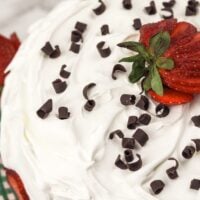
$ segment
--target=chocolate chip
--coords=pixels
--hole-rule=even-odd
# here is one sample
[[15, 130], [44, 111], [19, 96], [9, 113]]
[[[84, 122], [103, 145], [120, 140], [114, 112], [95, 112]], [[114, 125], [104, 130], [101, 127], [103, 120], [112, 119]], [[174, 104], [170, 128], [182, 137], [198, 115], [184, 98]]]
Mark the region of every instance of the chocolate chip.
[[136, 155], [138, 159], [139, 160], [133, 163], [129, 163], [128, 165], [128, 169], [131, 171], [135, 171], [139, 170], [142, 166], [142, 160], [140, 155], [138, 154], [136, 154]]
[[128, 149], [124, 151], [124, 154], [126, 162], [131, 162], [135, 159], [134, 158], [132, 150]]
[[185, 15], [188, 16], [195, 16], [198, 12], [198, 8], [199, 2], [195, 0], [192, 0], [188, 1], [188, 7], [187, 5]]
[[147, 97], [142, 95], [141, 96], [141, 97], [139, 101], [137, 102], [136, 107], [137, 107], [143, 110], [148, 110], [149, 106], [149, 101]]
[[77, 22], [75, 26], [75, 29], [82, 33], [86, 31], [85, 30], [87, 29], [87, 24], [81, 22]]
[[200, 139], [193, 139], [191, 140], [195, 143], [196, 147], [196, 151], [199, 152], [200, 150]]
[[122, 147], [128, 149], [134, 149], [135, 147], [135, 142], [134, 138], [123, 138], [122, 141]]
[[135, 116], [130, 116], [127, 123], [127, 128], [130, 129], [135, 129], [138, 124], [138, 118]]
[[149, 124], [151, 120], [151, 116], [148, 114], [142, 114], [139, 118], [138, 120], [140, 124], [141, 123], [143, 125], [148, 125]]
[[119, 168], [123, 170], [129, 169], [128, 168], [124, 161], [122, 160], [120, 155], [119, 154], [115, 162], [115, 165]]
[[126, 106], [130, 105], [134, 105], [135, 103], [135, 99], [136, 99], [135, 95], [125, 94], [123, 94], [120, 99], [121, 104]]
[[71, 51], [77, 54], [80, 52], [80, 45], [76, 43], [72, 42], [71, 46], [70, 47], [70, 51]]
[[72, 74], [64, 69], [68, 66], [64, 65], [61, 67], [60, 74], [61, 77], [66, 79], [69, 78], [69, 76]]
[[68, 119], [70, 117], [70, 113], [68, 112], [68, 108], [66, 107], [60, 107], [58, 110], [58, 115], [59, 119], [64, 120], [64, 119]]
[[109, 28], [110, 27], [106, 24], [102, 26], [101, 29], [101, 33], [102, 35], [106, 35], [110, 33]]
[[84, 106], [85, 110], [89, 111], [90, 112], [93, 110], [96, 104], [94, 100], [88, 100]]
[[156, 14], [157, 12], [156, 6], [154, 1], [151, 1], [150, 4], [150, 6], [146, 7], [145, 8], [147, 14], [152, 15]]
[[196, 116], [193, 116], [191, 119], [194, 124], [196, 127], [200, 127], [200, 115]]
[[123, 133], [121, 130], [116, 130], [112, 132], [111, 131], [109, 138], [109, 139], [113, 139], [115, 136], [116, 135], [120, 138], [122, 138], [120, 139], [124, 138], [124, 134]]
[[58, 45], [56, 45], [54, 50], [50, 56], [50, 58], [54, 58], [52, 59], [57, 58], [61, 55], [61, 53], [60, 49]]
[[144, 146], [149, 139], [148, 135], [141, 129], [137, 129], [133, 136], [134, 139], [142, 146]]
[[80, 42], [78, 41], [82, 40], [82, 33], [76, 30], [74, 30], [73, 32], [72, 30], [71, 37], [71, 41], [77, 43], [75, 42]]
[[134, 18], [133, 28], [134, 26], [135, 30], [140, 30], [141, 26], [142, 26], [141, 19], [140, 18], [136, 18], [135, 20]]
[[124, 8], [129, 10], [130, 9], [132, 8], [132, 4], [131, 0], [123, 0], [123, 2], [122, 3]]
[[84, 87], [83, 91], [83, 95], [86, 100], [90, 99], [88, 98], [88, 94], [89, 90], [90, 90], [97, 85], [94, 83], [90, 83]]
[[178, 175], [177, 170], [179, 166], [179, 164], [177, 160], [178, 159], [172, 158], [167, 159], [170, 160], [174, 160], [175, 162], [175, 166], [172, 167], [166, 170], [166, 172], [168, 176], [170, 179], [174, 179], [178, 178]]
[[41, 50], [48, 56], [50, 56], [53, 52], [54, 50], [50, 42], [46, 42], [45, 46], [44, 47], [43, 46]]
[[167, 15], [162, 15], [162, 18], [165, 19], [170, 19], [174, 17], [174, 14], [172, 8], [166, 7], [167, 8], [163, 8], [160, 10], [170, 13]]
[[40, 108], [37, 112], [37, 114], [40, 118], [44, 119], [47, 118], [47, 117], [50, 113], [52, 111], [53, 103], [52, 99], [50, 99], [46, 101]]
[[182, 156], [186, 159], [191, 159], [193, 156], [195, 152], [195, 148], [192, 146], [186, 146], [182, 153]]
[[61, 93], [65, 91], [67, 87], [67, 85], [66, 81], [62, 81], [61, 79], [56, 79], [56, 80], [52, 82], [52, 83], [54, 89], [57, 94]]
[[158, 117], [162, 118], [167, 116], [170, 112], [170, 111], [169, 107], [163, 104], [158, 104], [160, 105], [157, 105], [156, 109], [156, 113], [157, 117]]
[[198, 179], [194, 179], [191, 181], [190, 188], [194, 190], [199, 190], [200, 188], [200, 180]]
[[116, 72], [118, 71], [122, 72], [126, 72], [126, 68], [122, 65], [120, 64], [116, 64], [113, 68], [112, 75], [112, 79], [116, 80], [117, 78], [115, 75]]
[[161, 192], [162, 192], [163, 188], [164, 190], [165, 185], [163, 181], [159, 180], [156, 180], [152, 182], [151, 183], [150, 185], [153, 192], [153, 193], [157, 195], [158, 194]]
[[106, 57], [110, 56], [111, 52], [111, 49], [109, 47], [105, 48], [104, 47], [105, 43], [103, 40], [101, 43], [100, 41], [97, 45], [97, 48], [101, 56], [101, 57], [106, 58]]
[[100, 5], [96, 8], [92, 10], [94, 11], [93, 12], [97, 15], [101, 15], [106, 9], [106, 7], [103, 1], [101, 0], [99, 0]]
[[172, 8], [176, 3], [176, 1], [175, 0], [171, 0], [168, 2], [163, 2], [163, 6], [167, 8]]

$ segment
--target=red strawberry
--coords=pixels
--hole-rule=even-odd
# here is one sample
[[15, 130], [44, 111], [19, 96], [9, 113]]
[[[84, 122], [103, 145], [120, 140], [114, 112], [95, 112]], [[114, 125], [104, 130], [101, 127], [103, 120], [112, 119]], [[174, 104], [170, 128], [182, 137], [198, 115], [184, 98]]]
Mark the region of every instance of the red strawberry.
[[167, 88], [165, 88], [164, 93], [164, 95], [162, 96], [160, 96], [153, 91], [151, 90], [148, 91], [148, 93], [151, 97], [154, 100], [163, 104], [168, 105], [175, 105], [188, 103], [192, 101], [193, 97], [192, 95], [183, 93], [184, 92], [178, 92], [174, 90]]
[[11, 34], [10, 39], [12, 43], [16, 50], [18, 50], [19, 47], [21, 43], [16, 33], [12, 33], [14, 34]]

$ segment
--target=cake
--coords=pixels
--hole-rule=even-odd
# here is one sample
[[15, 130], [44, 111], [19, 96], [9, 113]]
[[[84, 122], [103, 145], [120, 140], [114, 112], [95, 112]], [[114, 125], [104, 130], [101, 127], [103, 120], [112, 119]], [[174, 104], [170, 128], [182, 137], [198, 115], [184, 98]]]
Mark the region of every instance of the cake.
[[[22, 180], [28, 195], [31, 200], [146, 200], [183, 200], [194, 200], [199, 198], [200, 178], [199, 162], [200, 138], [199, 132], [200, 120], [199, 96], [192, 94], [200, 92], [198, 86], [198, 77], [189, 81], [191, 85], [183, 88], [178, 86], [178, 82], [173, 83], [174, 71], [160, 70], [160, 75], [168, 87], [175, 89], [173, 95], [182, 94], [172, 102], [170, 98], [172, 94], [169, 89], [164, 90], [165, 99], [160, 98], [160, 89], [154, 87], [149, 91], [149, 95], [141, 94], [143, 88], [141, 81], [134, 84], [128, 80], [128, 76], [132, 70], [133, 57], [127, 62], [119, 63], [122, 58], [133, 56], [132, 50], [141, 51], [126, 41], [139, 41], [148, 46], [142, 38], [141, 25], [152, 23], [170, 24], [171, 33], [181, 21], [190, 27], [200, 27], [198, 7], [197, 1], [183, 1], [179, 0], [164, 2], [160, 0], [155, 1], [105, 0], [101, 1], [89, 0], [73, 0], [62, 3], [45, 18], [31, 26], [29, 37], [21, 46], [16, 56], [7, 69], [8, 74], [5, 83], [2, 98], [1, 149], [2, 159], [6, 168], [16, 171]], [[197, 55], [192, 66], [199, 66], [199, 37], [195, 35], [196, 43], [193, 48], [193, 54]], [[177, 45], [178, 50], [184, 49], [181, 43]], [[148, 24], [143, 34], [147, 37]], [[198, 32], [195, 28], [195, 33], [191, 32], [191, 38]], [[157, 26], [151, 32], [158, 33]], [[195, 67], [197, 76], [199, 71]], [[173, 17], [177, 19], [165, 19]]]

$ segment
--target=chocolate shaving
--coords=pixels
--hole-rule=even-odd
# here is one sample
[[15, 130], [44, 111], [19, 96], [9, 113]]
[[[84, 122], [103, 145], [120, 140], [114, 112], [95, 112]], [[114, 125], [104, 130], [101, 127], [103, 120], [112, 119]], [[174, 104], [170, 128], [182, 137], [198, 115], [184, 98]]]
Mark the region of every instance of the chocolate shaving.
[[77, 22], [75, 26], [75, 29], [82, 33], [86, 31], [85, 30], [87, 29], [87, 24], [81, 22]]
[[157, 105], [156, 109], [156, 113], [157, 117], [158, 117], [162, 118], [167, 116], [170, 112], [170, 111], [169, 107], [163, 104], [158, 104], [160, 105]]
[[142, 114], [139, 118], [138, 120], [140, 124], [141, 123], [143, 125], [148, 125], [149, 124], [151, 120], [151, 116], [148, 114]]
[[135, 161], [137, 162], [126, 164], [128, 165], [128, 169], [131, 171], [135, 171], [139, 170], [142, 166], [142, 160], [140, 155], [138, 154], [135, 155], [138, 157], [138, 161]]
[[196, 116], [193, 116], [191, 119], [194, 124], [196, 127], [200, 127], [200, 115]]
[[120, 155], [119, 154], [115, 162], [115, 165], [119, 168], [123, 170], [129, 169], [128, 168], [124, 161], [122, 160]]
[[109, 47], [105, 48], [104, 47], [105, 43], [103, 40], [101, 43], [100, 41], [97, 45], [97, 48], [101, 56], [101, 57], [106, 58], [106, 57], [110, 56], [111, 52], [111, 49]]
[[43, 46], [41, 50], [48, 56], [50, 56], [54, 51], [54, 50], [50, 42], [46, 42], [45, 46], [44, 47]]
[[144, 146], [149, 139], [149, 136], [141, 129], [137, 129], [133, 136], [134, 139], [142, 146]]
[[197, 190], [199, 190], [200, 188], [200, 180], [198, 179], [194, 179], [191, 181], [190, 188], [190, 189]]
[[162, 192], [163, 188], [164, 190], [165, 185], [163, 181], [159, 180], [156, 180], [152, 182], [151, 183], [150, 185], [153, 192], [153, 193], [157, 195], [158, 194], [161, 192]]
[[53, 107], [53, 103], [52, 99], [47, 100], [42, 106], [41, 106], [37, 112], [37, 115], [42, 119], [48, 118], [47, 117], [50, 113], [51, 112]]
[[123, 94], [120, 99], [121, 104], [126, 106], [130, 105], [134, 105], [135, 103], [135, 99], [136, 99], [135, 95], [125, 94]]
[[128, 149], [134, 149], [135, 147], [135, 142], [134, 138], [123, 138], [122, 141], [122, 147]]
[[89, 111], [90, 113], [92, 111], [96, 104], [94, 100], [88, 100], [84, 106], [85, 110]]
[[176, 1], [175, 0], [171, 0], [168, 2], [163, 2], [163, 6], [167, 8], [172, 8], [176, 3]]
[[195, 0], [192, 0], [188, 1], [188, 7], [187, 5], [185, 15], [188, 16], [195, 16], [198, 12], [198, 8], [199, 2]]
[[200, 139], [193, 139], [191, 140], [195, 143], [196, 149], [196, 151], [199, 152], [200, 150]]
[[192, 146], [186, 146], [182, 153], [182, 156], [186, 159], [191, 159], [193, 156], [195, 152], [195, 148]]
[[130, 116], [127, 123], [127, 128], [130, 129], [135, 129], [136, 128], [138, 124], [138, 120], [137, 116]]
[[129, 10], [130, 9], [132, 8], [132, 4], [131, 0], [123, 0], [123, 2], [122, 3], [124, 8]]
[[174, 160], [176, 164], [174, 164], [176, 165], [166, 170], [166, 172], [168, 176], [170, 179], [174, 179], [178, 178], [178, 175], [177, 170], [179, 166], [178, 160], [174, 158], [170, 158], [167, 160]]
[[110, 27], [106, 24], [102, 26], [101, 29], [101, 34], [104, 35], [110, 34], [109, 28]]
[[50, 56], [50, 58], [54, 58], [52, 59], [57, 58], [61, 55], [61, 53], [60, 49], [58, 45], [56, 45], [54, 50]]
[[133, 28], [134, 26], [135, 30], [140, 30], [141, 26], [142, 26], [141, 19], [140, 18], [136, 18], [135, 20], [134, 18], [133, 24]]
[[128, 149], [124, 151], [124, 154], [126, 162], [128, 162], [128, 163], [133, 161], [134, 159], [133, 153], [132, 150]]
[[116, 80], [117, 78], [115, 75], [116, 72], [118, 71], [122, 72], [126, 72], [126, 68], [122, 65], [120, 64], [116, 64], [113, 68], [112, 75], [112, 79]]
[[80, 31], [74, 30], [73, 32], [72, 30], [71, 37], [71, 41], [77, 43], [75, 42], [80, 42], [78, 41], [82, 40], [82, 33]]
[[71, 46], [70, 47], [70, 51], [71, 51], [77, 54], [80, 52], [80, 45], [76, 43], [72, 42]]
[[58, 115], [59, 119], [64, 120], [69, 118], [70, 117], [70, 113], [68, 112], [68, 108], [66, 107], [60, 107], [58, 110]]
[[67, 85], [66, 81], [62, 81], [61, 79], [56, 79], [56, 80], [52, 82], [52, 83], [54, 89], [57, 94], [61, 93], [65, 91], [67, 87]]
[[111, 131], [109, 138], [110, 139], [112, 140], [115, 136], [116, 135], [120, 138], [122, 138], [120, 139], [124, 138], [124, 135], [122, 131], [120, 130], [116, 130], [112, 132]]
[[164, 7], [166, 8], [163, 8], [160, 10], [165, 11], [169, 13], [169, 15], [162, 15], [162, 18], [165, 19], [170, 19], [174, 17], [174, 14], [172, 8], [168, 7]]
[[141, 97], [139, 101], [137, 102], [136, 107], [137, 107], [143, 110], [148, 110], [149, 106], [149, 101], [147, 97], [142, 95], [141, 96]]
[[154, 1], [151, 1], [150, 4], [150, 6], [146, 7], [145, 8], [147, 14], [149, 15], [153, 15], [157, 13], [157, 11], [156, 6]]
[[61, 77], [66, 79], [69, 78], [69, 76], [72, 74], [64, 69], [68, 66], [64, 65], [61, 67], [60, 74]]
[[97, 85], [95, 83], [91, 83], [87, 85], [86, 85], [83, 90], [83, 95], [86, 100], [89, 100], [88, 95], [89, 90], [90, 90]]
[[106, 7], [103, 1], [101, 0], [99, 0], [100, 5], [96, 8], [92, 10], [94, 11], [93, 12], [97, 15], [101, 15], [106, 9]]

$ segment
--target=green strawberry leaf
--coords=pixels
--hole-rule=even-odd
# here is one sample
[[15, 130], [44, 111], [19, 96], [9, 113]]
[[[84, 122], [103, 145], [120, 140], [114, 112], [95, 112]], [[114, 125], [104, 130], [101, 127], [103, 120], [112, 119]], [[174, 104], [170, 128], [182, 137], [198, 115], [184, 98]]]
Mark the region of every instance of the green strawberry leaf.
[[123, 58], [118, 62], [133, 62], [137, 59], [138, 55], [134, 56], [132, 56]]
[[157, 57], [158, 57], [164, 54], [167, 49], [169, 48], [170, 44], [170, 35], [169, 33], [165, 31], [166, 32], [161, 32], [157, 34], [150, 39], [150, 49], [149, 49], [151, 54]]
[[163, 57], [159, 57], [156, 62], [157, 67], [170, 70], [174, 68], [174, 61], [172, 59]]
[[143, 87], [145, 91], [149, 91], [147, 90], [151, 89], [151, 80], [152, 78], [150, 72], [149, 74], [145, 79], [143, 83]]

